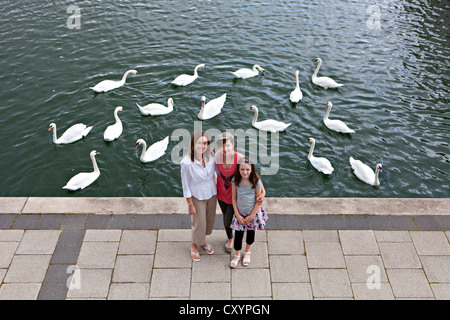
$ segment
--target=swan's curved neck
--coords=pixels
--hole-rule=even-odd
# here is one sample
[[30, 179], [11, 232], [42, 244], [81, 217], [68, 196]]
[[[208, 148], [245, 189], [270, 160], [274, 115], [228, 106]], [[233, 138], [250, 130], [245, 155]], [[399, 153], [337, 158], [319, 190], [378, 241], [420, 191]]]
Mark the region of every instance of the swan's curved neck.
[[99, 172], [99, 169], [95, 158], [95, 154], [93, 154], [92, 156], [91, 154], [92, 165], [93, 163], [94, 172], [97, 172], [95, 173]]
[[319, 61], [316, 69], [313, 75], [311, 76], [314, 78], [316, 77], [321, 66], [322, 62], [323, 61]]
[[131, 72], [132, 71], [127, 71], [123, 76], [121, 82], [125, 83], [127, 77]]
[[146, 152], [147, 146], [145, 141], [144, 141], [140, 144], [142, 144], [143, 148], [141, 155], [141, 158], [144, 157]]
[[200, 66], [201, 65], [197, 65], [194, 70], [194, 76], [197, 77], [198, 77], [198, 69]]
[[310, 150], [308, 156], [309, 159], [312, 155], [315, 147], [315, 141], [311, 141], [311, 145]]
[[297, 72], [296, 75], [296, 89], [299, 89], [299, 78]]
[[252, 122], [252, 124], [255, 124], [257, 122], [258, 114], [258, 110], [256, 109], [253, 111], [255, 112]]
[[52, 128], [53, 132], [53, 142], [56, 143], [57, 143], [58, 138], [57, 137], [57, 130], [56, 125]]
[[173, 105], [172, 101], [169, 100], [168, 103], [168, 108], [171, 112], [173, 109]]
[[379, 185], [379, 177], [378, 179], [379, 173], [379, 168], [380, 167], [376, 166], [375, 171], [375, 184], [378, 185]]
[[331, 111], [332, 107], [330, 104], [328, 107], [328, 109], [324, 117], [324, 120], [328, 120], [329, 115]]
[[115, 116], [116, 123], [120, 122], [120, 117], [119, 119], [118, 112], [120, 110], [116, 110], [114, 113], [114, 118]]

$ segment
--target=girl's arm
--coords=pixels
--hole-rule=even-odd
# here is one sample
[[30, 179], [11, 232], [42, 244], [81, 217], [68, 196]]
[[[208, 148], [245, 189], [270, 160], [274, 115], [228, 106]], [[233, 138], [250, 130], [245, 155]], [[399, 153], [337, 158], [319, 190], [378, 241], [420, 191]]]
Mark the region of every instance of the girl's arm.
[[244, 223], [244, 219], [243, 218], [239, 213], [237, 206], [237, 201], [236, 203], [237, 196], [237, 192], [236, 188], [234, 184], [232, 184], [232, 203], [234, 211], [236, 218], [236, 219], [240, 225]]
[[[250, 223], [250, 222], [255, 216], [258, 211], [259, 211], [260, 205], [256, 202], [253, 210], [251, 214], [244, 219], [244, 223], [246, 224]], [[256, 194], [256, 199], [261, 195], [262, 189], [262, 188], [255, 190]]]
[[260, 190], [261, 190], [261, 192], [259, 196], [256, 196], [256, 203], [260, 206], [261, 206], [265, 198], [266, 192], [264, 187], [262, 183], [262, 180], [261, 182], [262, 186]]

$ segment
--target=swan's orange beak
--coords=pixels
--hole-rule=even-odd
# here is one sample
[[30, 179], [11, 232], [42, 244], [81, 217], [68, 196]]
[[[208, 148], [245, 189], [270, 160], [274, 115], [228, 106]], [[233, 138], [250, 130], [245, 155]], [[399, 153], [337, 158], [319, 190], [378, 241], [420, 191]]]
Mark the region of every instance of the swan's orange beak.
[[137, 74], [136, 72], [136, 76], [139, 76], [138, 72]]
[[100, 152], [96, 152], [97, 155], [102, 153], [100, 153]]
[[136, 146], [137, 149], [139, 147], [139, 143], [137, 143]]
[[49, 126], [48, 131], [51, 131], [52, 129], [52, 127], [50, 127]]

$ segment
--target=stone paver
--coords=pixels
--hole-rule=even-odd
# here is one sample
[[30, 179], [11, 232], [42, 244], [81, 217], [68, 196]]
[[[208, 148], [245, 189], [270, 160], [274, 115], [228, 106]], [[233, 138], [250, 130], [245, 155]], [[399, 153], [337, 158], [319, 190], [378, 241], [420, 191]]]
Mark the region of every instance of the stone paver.
[[[259, 230], [252, 251], [252, 261], [249, 267], [239, 266], [235, 269], [229, 269], [231, 254], [224, 251], [225, 235], [224, 230], [215, 230], [207, 239], [215, 248], [214, 255], [208, 255], [200, 248], [201, 261], [194, 263], [190, 257], [190, 229], [131, 230], [127, 229], [80, 229], [80, 219], [74, 219], [75, 223], [70, 223], [58, 230], [0, 230], [0, 300], [41, 299], [101, 299], [116, 300], [181, 299], [204, 300], [255, 299], [294, 300], [327, 299], [383, 300], [400, 299], [450, 299], [450, 253], [449, 232], [436, 231], [336, 230]], [[248, 285], [248, 279], [256, 279]]]

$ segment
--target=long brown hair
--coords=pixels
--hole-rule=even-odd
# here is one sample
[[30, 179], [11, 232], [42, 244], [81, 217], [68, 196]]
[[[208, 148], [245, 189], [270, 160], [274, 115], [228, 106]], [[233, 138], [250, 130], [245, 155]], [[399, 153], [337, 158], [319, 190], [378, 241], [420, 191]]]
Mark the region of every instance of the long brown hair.
[[206, 161], [208, 161], [211, 154], [211, 145], [210, 147], [211, 142], [210, 139], [206, 133], [205, 130], [198, 130], [192, 135], [190, 143], [190, 148], [189, 153], [191, 161], [194, 162], [195, 156], [194, 158], [195, 150], [195, 144], [201, 137], [205, 137], [206, 138], [208, 142], [208, 146], [204, 153], [206, 157]]
[[241, 178], [240, 171], [240, 165], [245, 163], [250, 165], [251, 167], [251, 172], [249, 178], [250, 183], [252, 184], [252, 188], [256, 188], [257, 185], [260, 179], [260, 178], [256, 171], [256, 167], [252, 161], [247, 157], [246, 156], [240, 159], [239, 158], [237, 165], [236, 172], [234, 176], [234, 182], [237, 188], [238, 187], [239, 187], [240, 182], [242, 177]]

